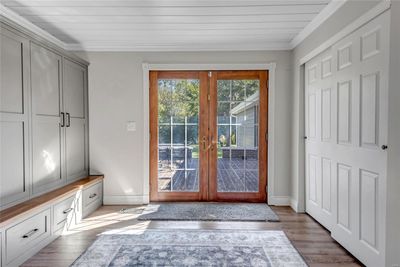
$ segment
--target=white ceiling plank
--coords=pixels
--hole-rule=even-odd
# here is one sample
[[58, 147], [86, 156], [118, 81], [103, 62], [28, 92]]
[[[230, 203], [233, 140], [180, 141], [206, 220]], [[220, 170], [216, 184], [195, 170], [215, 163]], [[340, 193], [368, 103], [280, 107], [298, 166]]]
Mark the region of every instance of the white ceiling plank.
[[132, 43], [113, 43], [103, 44], [97, 43], [75, 44], [71, 44], [67, 46], [68, 50], [73, 51], [126, 51], [149, 52], [169, 51], [173, 52], [196, 51], [254, 51], [283, 50], [287, 50], [290, 48], [286, 42], [273, 42], [271, 41], [266, 44], [244, 43], [226, 44], [204, 45], [193, 43], [189, 45], [164, 44], [158, 45], [140, 45]]
[[[262, 36], [266, 35], [271, 36], [278, 36], [297, 35], [300, 30], [298, 29], [242, 29], [210, 30], [195, 31], [191, 30], [179, 29], [177, 30], [135, 30], [133, 36], [136, 38], [141, 36], [148, 37], [156, 38], [161, 36], [178, 38], [182, 38], [186, 36], [197, 36], [201, 37], [206, 36], [212, 37], [213, 36], [236, 36], [241, 37]], [[59, 31], [61, 30], [48, 31], [58, 35], [67, 34], [72, 35], [77, 38], [89, 38], [95, 36], [99, 36], [100, 38], [104, 38], [103, 35], [108, 35], [108, 37], [116, 37], [120, 36], [124, 38], [129, 38], [129, 36], [132, 31], [126, 30], [106, 30], [100, 31], [82, 29], [80, 30], [67, 30]]]
[[326, 5], [281, 5], [279, 6], [262, 6], [250, 7], [246, 6], [242, 7], [225, 7], [221, 8], [211, 7], [163, 7], [159, 8], [155, 7], [81, 7], [77, 8], [71, 7], [36, 7], [32, 6], [26, 7], [11, 7], [12, 10], [23, 16], [27, 15], [48, 16], [58, 16], [62, 15], [67, 16], [127, 16], [192, 16], [208, 16], [213, 15], [224, 16], [241, 15], [239, 16], [254, 15], [283, 14], [288, 14], [319, 13]]
[[217, 24], [213, 23], [186, 24], [168, 23], [170, 24], [162, 23], [155, 23], [151, 24], [145, 23], [137, 24], [139, 23], [115, 23], [111, 24], [107, 23], [94, 23], [86, 24], [78, 22], [79, 23], [55, 23], [55, 24], [40, 22], [34, 24], [48, 31], [61, 29], [65, 30], [92, 31], [107, 31], [112, 30], [116, 31], [127, 30], [140, 30], [144, 31], [157, 30], [190, 30], [194, 31], [213, 30], [232, 30], [275, 29], [302, 29], [310, 22], [306, 21], [296, 21], [290, 22], [276, 22], [254, 23], [221, 23]]
[[95, 24], [102, 23], [113, 24], [124, 23], [147, 24], [159, 23], [163, 24], [170, 23], [186, 24], [203, 23], [215, 24], [222, 23], [256, 23], [277, 22], [300, 21], [305, 21], [310, 22], [315, 17], [316, 13], [309, 13], [305, 14], [276, 14], [265, 16], [266, 15], [243, 16], [212, 16], [214, 15], [206, 16], [121, 16], [123, 15], [115, 16], [67, 16], [63, 15], [55, 16], [47, 16], [43, 15], [39, 16], [35, 15], [29, 16], [23, 16], [33, 23], [39, 22], [52, 24], [59, 23], [72, 23]]
[[[249, 35], [223, 35], [219, 34], [211, 35], [183, 35], [160, 35], [156, 36], [152, 35], [128, 35], [124, 36], [116, 34], [105, 34], [108, 39], [123, 41], [125, 40], [126, 42], [133, 41], [145, 43], [160, 42], [172, 42], [176, 43], [190, 41], [192, 40], [203, 41], [206, 43], [210, 43], [214, 41], [222, 41], [227, 42], [238, 41], [242, 40], [245, 41], [249, 41]], [[251, 38], [252, 41], [274, 40], [281, 41], [289, 41], [297, 34], [275, 34], [257, 35], [253, 35]], [[106, 39], [100, 35], [90, 35], [86, 36], [84, 40], [88, 42], [93, 41], [102, 41]], [[60, 39], [68, 38], [77, 39], [81, 39], [79, 34], [75, 35], [61, 34], [57, 34], [56, 37]]]
[[147, 1], [139, 0], [116, 0], [112, 1], [108, 0], [74, 0], [70, 1], [60, 0], [2, 0], [3, 4], [9, 7], [22, 7], [26, 6], [45, 7], [97, 7], [105, 6], [124, 7], [131, 7], [212, 7], [257, 6], [284, 5], [297, 5], [328, 4], [329, 0], [290, 0], [286, 1], [278, 0], [249, 0], [245, 1], [241, 0], [205, 0], [201, 1], [193, 0], [145, 0]]
[[2, 0], [2, 4], [6, 6], [8, 10], [32, 23], [32, 27], [48, 34], [49, 38], [63, 43], [66, 48], [74, 50], [113, 51], [214, 51], [235, 50], [239, 51], [254, 50], [285, 50], [293, 48], [293, 43], [306, 36], [316, 28], [322, 16], [330, 16], [333, 11], [327, 12], [327, 6], [332, 6], [331, 0], [112, 0]]

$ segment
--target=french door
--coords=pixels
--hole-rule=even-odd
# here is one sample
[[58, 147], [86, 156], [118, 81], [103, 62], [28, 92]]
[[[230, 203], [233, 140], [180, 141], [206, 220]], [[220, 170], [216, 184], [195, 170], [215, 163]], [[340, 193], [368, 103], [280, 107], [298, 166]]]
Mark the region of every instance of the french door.
[[150, 201], [233, 201], [266, 202], [267, 168], [267, 147], [268, 89], [267, 85], [268, 75], [267, 71], [150, 71]]

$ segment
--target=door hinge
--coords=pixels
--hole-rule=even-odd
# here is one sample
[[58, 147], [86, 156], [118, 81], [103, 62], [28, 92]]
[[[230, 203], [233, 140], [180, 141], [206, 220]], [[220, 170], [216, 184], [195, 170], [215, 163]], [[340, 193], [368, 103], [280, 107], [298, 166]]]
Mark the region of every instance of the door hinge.
[[266, 193], [268, 193], [268, 186], [266, 186]]
[[211, 97], [209, 93], [207, 96], [207, 100], [210, 101], [211, 99]]
[[269, 142], [268, 141], [268, 133], [265, 133], [265, 141]]
[[210, 77], [212, 77], [212, 72], [210, 70], [208, 73], [208, 77], [212, 78]]

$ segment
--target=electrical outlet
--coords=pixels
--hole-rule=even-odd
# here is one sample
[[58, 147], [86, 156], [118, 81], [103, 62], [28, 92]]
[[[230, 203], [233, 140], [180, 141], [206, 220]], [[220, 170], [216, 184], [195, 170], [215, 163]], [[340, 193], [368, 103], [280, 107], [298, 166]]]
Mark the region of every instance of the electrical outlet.
[[128, 132], [132, 132], [136, 131], [136, 122], [134, 121], [128, 121], [126, 127], [126, 128]]

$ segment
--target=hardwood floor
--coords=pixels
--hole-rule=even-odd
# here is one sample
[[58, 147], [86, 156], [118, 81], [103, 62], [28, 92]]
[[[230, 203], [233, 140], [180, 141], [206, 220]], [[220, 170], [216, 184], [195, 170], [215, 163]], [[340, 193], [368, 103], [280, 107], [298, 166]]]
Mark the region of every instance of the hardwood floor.
[[66, 233], [43, 249], [37, 254], [26, 262], [23, 266], [34, 266], [49, 267], [68, 266], [96, 239], [97, 235], [107, 230], [123, 228], [124, 229], [144, 229], [148, 228], [157, 229], [166, 229], [170, 228], [181, 229], [241, 229], [264, 230], [283, 230], [296, 248], [310, 266], [319, 266], [328, 267], [339, 266], [343, 267], [362, 266], [359, 262], [342, 247], [330, 237], [330, 233], [309, 216], [305, 214], [298, 214], [288, 207], [271, 207], [279, 216], [281, 221], [272, 223], [268, 222], [190, 222], [137, 221], [138, 214], [119, 213], [120, 209], [130, 207], [128, 206], [103, 206], [86, 219], [74, 229]]

